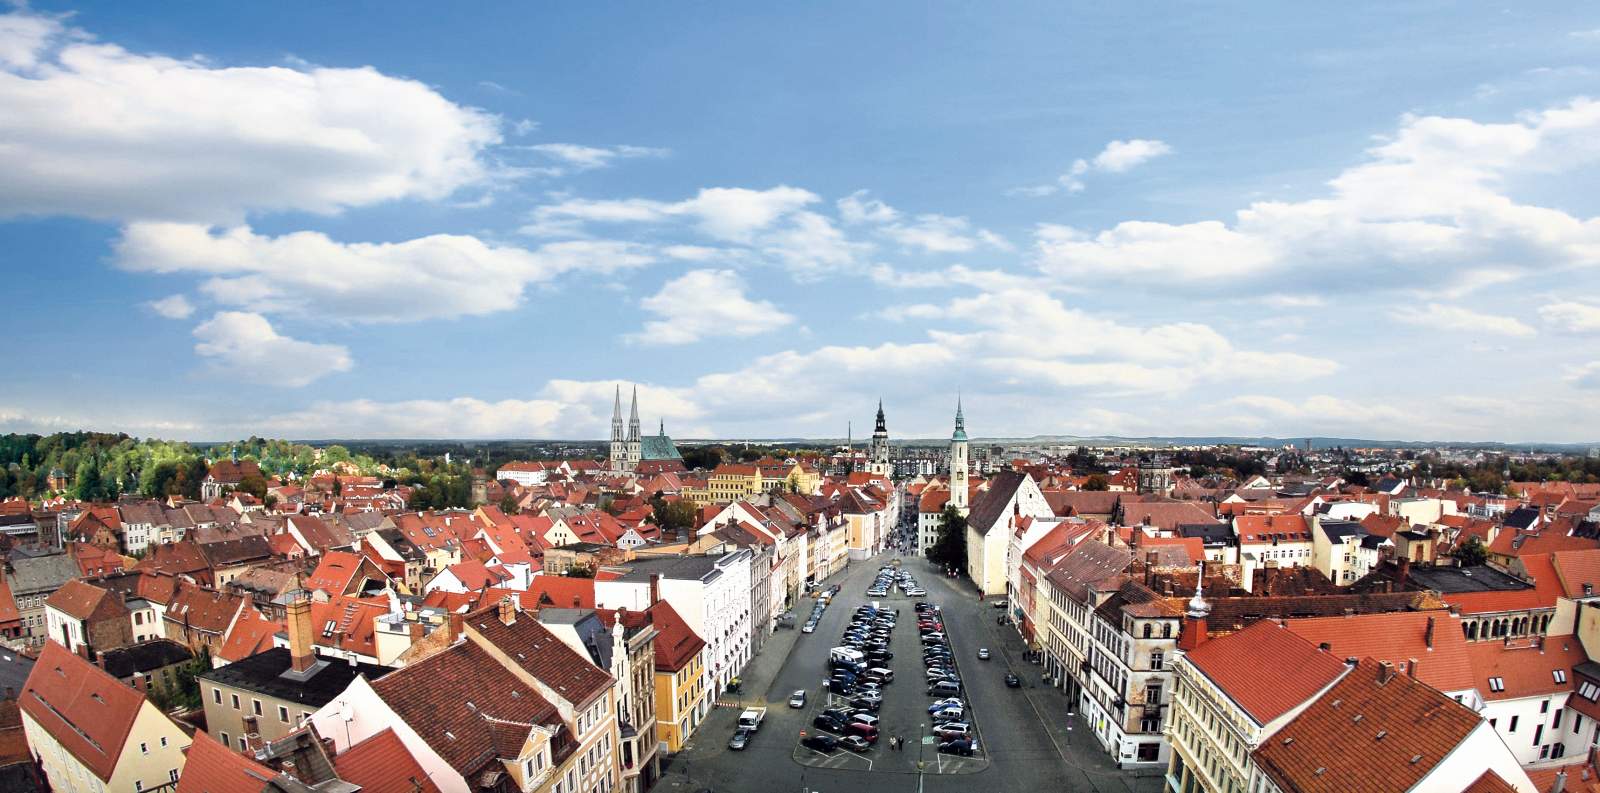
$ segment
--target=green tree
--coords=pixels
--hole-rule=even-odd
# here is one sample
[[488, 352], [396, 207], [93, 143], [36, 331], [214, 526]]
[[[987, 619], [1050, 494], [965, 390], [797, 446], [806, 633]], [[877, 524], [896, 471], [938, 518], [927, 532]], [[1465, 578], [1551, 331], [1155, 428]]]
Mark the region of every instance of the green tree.
[[514, 515], [520, 513], [520, 507], [516, 498], [508, 492], [500, 498], [499, 505], [500, 511], [507, 515]]
[[1090, 491], [1107, 491], [1109, 488], [1109, 483], [1106, 477], [1100, 474], [1094, 474], [1089, 476], [1083, 485], [1081, 490]]
[[92, 457], [85, 457], [78, 465], [74, 482], [71, 489], [73, 497], [81, 501], [96, 501], [104, 499], [107, 491], [102, 481], [98, 461]]
[[947, 506], [942, 515], [935, 542], [929, 549], [928, 556], [931, 561], [941, 565], [959, 570], [964, 570], [967, 562], [967, 520], [954, 506]]
[[1470, 538], [1451, 554], [1459, 565], [1464, 567], [1481, 566], [1487, 562], [1487, 550], [1479, 538], [1474, 536]]
[[248, 493], [260, 500], [265, 500], [267, 493], [267, 481], [263, 476], [256, 474], [252, 474], [242, 478], [236, 488], [236, 490]]

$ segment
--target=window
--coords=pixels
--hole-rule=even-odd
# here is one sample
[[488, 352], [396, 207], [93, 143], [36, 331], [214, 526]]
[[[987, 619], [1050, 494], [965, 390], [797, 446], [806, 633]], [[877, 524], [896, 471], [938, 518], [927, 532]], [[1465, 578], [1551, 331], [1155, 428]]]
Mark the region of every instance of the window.
[[278, 706], [278, 715], [280, 722], [288, 723], [289, 719], [289, 714], [287, 708], [284, 706]]
[[135, 780], [135, 791], [137, 792], [143, 790], [143, 783], [139, 780]]
[[221, 743], [225, 745], [230, 743], [229, 735], [225, 732], [220, 732]]
[[261, 701], [258, 699], [252, 699], [252, 708], [254, 715], [261, 716], [263, 712]]
[[240, 736], [237, 741], [240, 752], [244, 752], [248, 750], [246, 737]]
[[177, 782], [179, 779], [179, 769], [169, 769], [169, 780], [172, 782]]
[[1150, 666], [1152, 670], [1162, 670], [1164, 667], [1164, 652], [1153, 652], [1150, 657]]
[[160, 747], [164, 747], [168, 746], [168, 738], [164, 736], [160, 738]]
[[1553, 675], [1554, 681], [1558, 684], [1564, 684], [1567, 680], [1566, 671], [1563, 669], [1553, 670]]
[[1516, 715], [1513, 715], [1509, 723], [1509, 727], [1508, 732], [1514, 732], [1517, 730], [1518, 722], [1520, 717]]
[[238, 694], [231, 694], [231, 703], [234, 710], [239, 710], [241, 706], [240, 699]]
[[1579, 683], [1578, 692], [1580, 696], [1591, 701], [1595, 701], [1600, 698], [1600, 687], [1589, 681], [1585, 680]]
[[1536, 729], [1533, 738], [1532, 745], [1539, 745], [1541, 741], [1544, 725], [1536, 725]]
[[1543, 714], [1548, 712], [1550, 701], [1547, 699], [1540, 703], [1540, 713]]
[[141, 753], [145, 755], [149, 754], [148, 744], [142, 741], [139, 745]]
[[1500, 692], [1504, 690], [1504, 686], [1503, 679], [1499, 677], [1490, 677], [1488, 681], [1491, 692]]
[[212, 690], [214, 703], [220, 705], [222, 702], [221, 692], [219, 688], [212, 687], [214, 688]]

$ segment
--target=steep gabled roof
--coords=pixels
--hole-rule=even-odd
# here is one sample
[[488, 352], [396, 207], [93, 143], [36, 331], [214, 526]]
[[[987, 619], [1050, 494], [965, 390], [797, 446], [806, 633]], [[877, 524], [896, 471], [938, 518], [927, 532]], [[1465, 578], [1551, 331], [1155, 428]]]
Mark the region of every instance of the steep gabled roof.
[[1319, 651], [1315, 645], [1274, 621], [1261, 621], [1239, 632], [1207, 641], [1187, 653], [1186, 659], [1260, 725], [1265, 725], [1308, 700], [1345, 673], [1347, 666], [1332, 654]]
[[1457, 749], [1482, 721], [1474, 711], [1424, 684], [1396, 671], [1383, 683], [1378, 661], [1365, 658], [1358, 666], [1258, 748], [1252, 755], [1258, 765], [1283, 791], [1373, 793], [1413, 789], [1447, 756]]
[[52, 736], [67, 751], [103, 781], [110, 779], [144, 701], [144, 696], [52, 640], [47, 642], [20, 695], [20, 708]]
[[523, 611], [518, 604], [512, 624], [506, 625], [498, 617], [499, 601], [466, 616], [465, 623], [486, 641], [504, 653], [506, 657], [574, 706], [580, 708], [605, 692], [613, 682], [611, 675], [580, 655], [538, 621], [533, 611]]
[[198, 731], [186, 753], [184, 768], [175, 793], [263, 793], [268, 782], [278, 775], [273, 770], [223, 745], [203, 731]]
[[1588, 660], [1581, 645], [1573, 635], [1545, 637], [1540, 641], [1511, 644], [1501, 641], [1482, 641], [1469, 644], [1467, 650], [1476, 687], [1485, 700], [1493, 701], [1553, 695], [1574, 690], [1573, 670]]
[[990, 481], [989, 488], [978, 496], [971, 506], [968, 517], [968, 525], [981, 535], [986, 535], [998, 522], [1028, 476], [1024, 473], [1008, 470], [996, 474]]
[[[1325, 642], [1330, 645], [1329, 653], [1336, 658], [1373, 658], [1394, 663], [1397, 669], [1409, 673], [1408, 664], [1413, 659], [1418, 661], [1417, 678], [1441, 691], [1454, 692], [1472, 689], [1474, 685], [1471, 662], [1460, 619], [1444, 611], [1429, 612], [1397, 612], [1287, 620], [1286, 626], [1316, 646]], [[1432, 646], [1427, 642], [1431, 623]]]
[[387, 729], [349, 747], [334, 758], [335, 769], [340, 779], [361, 786], [363, 791], [401, 791], [405, 793], [439, 793], [439, 789], [392, 729]]

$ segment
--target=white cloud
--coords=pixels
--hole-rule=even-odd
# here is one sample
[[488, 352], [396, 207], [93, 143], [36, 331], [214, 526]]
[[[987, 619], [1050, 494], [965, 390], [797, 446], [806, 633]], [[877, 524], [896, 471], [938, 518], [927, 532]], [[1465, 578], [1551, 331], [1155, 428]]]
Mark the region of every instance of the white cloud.
[[836, 201], [841, 219], [848, 224], [870, 223], [883, 224], [895, 221], [899, 216], [899, 212], [879, 199], [868, 198], [868, 191], [863, 189]]
[[439, 199], [491, 177], [482, 152], [501, 140], [496, 117], [451, 102], [421, 82], [387, 75], [372, 68], [333, 68], [296, 64], [267, 67], [225, 67], [203, 60], [134, 53], [23, 10], [0, 16], [0, 162], [0, 215], [65, 214], [111, 219], [166, 219], [235, 223], [250, 211], [299, 210], [322, 213], [403, 198]]
[[1044, 289], [1042, 280], [1031, 275], [1020, 275], [996, 269], [986, 270], [977, 270], [958, 264], [935, 270], [902, 270], [881, 262], [870, 269], [868, 275], [876, 284], [895, 289], [906, 289], [915, 288], [938, 289], [957, 287], [966, 287], [989, 291], [997, 291], [1013, 289]]
[[126, 270], [159, 273], [189, 273], [205, 278], [200, 291], [224, 305], [346, 322], [404, 322], [487, 314], [514, 308], [521, 302], [525, 288], [575, 270], [602, 273], [643, 266], [656, 260], [647, 248], [629, 243], [585, 240], [556, 241], [532, 250], [490, 244], [469, 235], [435, 235], [394, 243], [341, 243], [319, 232], [298, 232], [275, 237], [259, 235], [247, 227], [219, 230], [187, 223], [135, 223], [127, 227], [117, 246], [116, 263]]
[[347, 349], [341, 345], [309, 343], [278, 334], [267, 319], [256, 313], [226, 311], [218, 313], [194, 329], [194, 336], [199, 340], [195, 347], [195, 353], [209, 360], [211, 368], [227, 376], [254, 383], [295, 387], [304, 386], [326, 375], [350, 370], [352, 364]]
[[702, 233], [719, 240], [748, 243], [754, 234], [770, 227], [781, 218], [819, 200], [815, 194], [799, 188], [780, 186], [765, 190], [738, 188], [703, 188], [692, 198], [677, 202], [666, 202], [648, 199], [621, 199], [607, 200], [573, 199], [537, 208], [523, 232], [538, 235], [581, 233], [584, 223], [660, 223], [679, 218], [691, 220]]
[[1568, 35], [1575, 38], [1590, 40], [1600, 41], [1600, 28], [1590, 29], [1591, 30], [1573, 31]]
[[1600, 332], [1600, 306], [1574, 301], [1558, 301], [1540, 307], [1539, 312], [1545, 322], [1571, 333], [1589, 333]]
[[1124, 172], [1151, 160], [1171, 153], [1171, 147], [1163, 141], [1144, 139], [1132, 139], [1128, 140], [1113, 140], [1093, 159], [1092, 165], [1095, 170], [1113, 173]]
[[1093, 158], [1075, 160], [1067, 171], [1059, 176], [1054, 184], [1027, 186], [1009, 189], [1007, 194], [1034, 197], [1043, 197], [1064, 190], [1070, 193], [1082, 192], [1086, 187], [1085, 177], [1092, 172], [1122, 173], [1151, 160], [1172, 153], [1171, 147], [1163, 141], [1148, 139], [1132, 139], [1128, 140], [1112, 140]]
[[1537, 334], [1533, 328], [1515, 318], [1485, 314], [1459, 307], [1435, 303], [1430, 303], [1419, 308], [1407, 307], [1397, 308], [1389, 314], [1395, 321], [1450, 333], [1469, 334], [1485, 333], [1517, 337], [1529, 337]]
[[1295, 202], [1258, 202], [1236, 213], [1231, 224], [1213, 220], [1178, 225], [1132, 220], [1098, 232], [1042, 224], [1036, 233], [1035, 261], [1046, 274], [1116, 283], [1181, 284], [1204, 290], [1233, 290], [1239, 277], [1250, 277], [1259, 286], [1278, 289], [1322, 283], [1329, 274], [1368, 288], [1474, 288], [1531, 270], [1600, 264], [1600, 219], [1583, 220], [1555, 209], [1516, 203], [1499, 191], [1509, 178], [1572, 171], [1600, 160], [1600, 102], [1581, 99], [1504, 124], [1485, 124], [1458, 118], [1405, 116], [1397, 133], [1370, 150], [1368, 160], [1332, 178], [1328, 197]]
[[1576, 387], [1588, 390], [1600, 390], [1600, 361], [1593, 361], [1581, 365], [1568, 367], [1566, 380]]
[[767, 301], [753, 301], [744, 294], [745, 285], [736, 273], [726, 270], [693, 270], [665, 284], [659, 292], [641, 301], [641, 308], [660, 318], [646, 322], [642, 330], [626, 337], [630, 341], [644, 345], [671, 345], [692, 343], [707, 338], [723, 336], [743, 337], [772, 331], [792, 323], [795, 319]]
[[568, 143], [550, 143], [527, 146], [529, 150], [534, 151], [579, 171], [608, 167], [617, 160], [625, 159], [666, 156], [669, 152], [661, 148], [626, 145], [610, 146], [592, 146]]
[[194, 308], [188, 299], [183, 294], [175, 294], [167, 297], [151, 301], [146, 304], [149, 308], [162, 317], [170, 319], [185, 319], [193, 314]]

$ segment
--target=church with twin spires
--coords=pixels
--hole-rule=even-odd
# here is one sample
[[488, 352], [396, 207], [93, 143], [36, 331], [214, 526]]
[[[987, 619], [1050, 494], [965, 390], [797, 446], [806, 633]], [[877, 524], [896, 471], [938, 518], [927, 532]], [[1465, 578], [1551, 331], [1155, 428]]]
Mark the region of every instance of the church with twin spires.
[[681, 456], [672, 439], [665, 434], [663, 420], [659, 425], [658, 434], [654, 436], [641, 436], [637, 386], [633, 387], [629, 420], [625, 432], [622, 414], [619, 385], [616, 391], [611, 428], [610, 448], [608, 457], [610, 470], [621, 473], [632, 473], [639, 469], [641, 462], [681, 461]]

